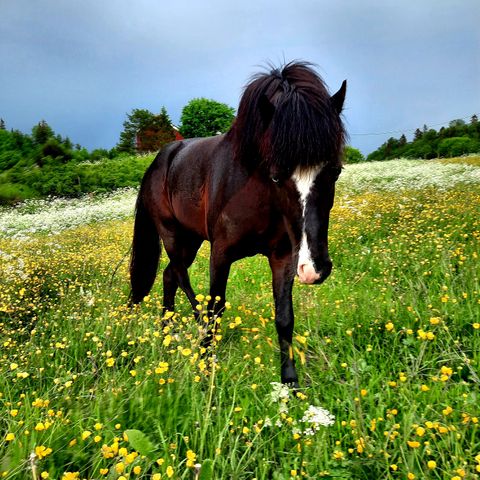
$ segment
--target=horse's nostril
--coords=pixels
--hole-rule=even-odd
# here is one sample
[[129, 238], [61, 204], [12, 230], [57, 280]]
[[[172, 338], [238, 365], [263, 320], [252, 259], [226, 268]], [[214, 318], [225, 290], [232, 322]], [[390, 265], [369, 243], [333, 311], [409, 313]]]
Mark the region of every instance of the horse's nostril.
[[314, 283], [316, 281], [320, 278], [320, 274], [316, 271], [313, 265], [309, 263], [299, 264], [297, 270], [298, 277], [301, 283], [310, 284]]

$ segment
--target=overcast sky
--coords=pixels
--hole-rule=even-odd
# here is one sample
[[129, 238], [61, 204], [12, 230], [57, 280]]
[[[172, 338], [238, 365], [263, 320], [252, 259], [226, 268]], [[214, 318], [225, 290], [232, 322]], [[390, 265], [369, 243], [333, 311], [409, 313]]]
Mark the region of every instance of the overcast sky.
[[173, 122], [178, 124], [182, 109], [192, 98], [207, 97], [237, 107], [242, 90], [249, 77], [268, 61], [278, 64], [295, 58], [314, 62], [333, 94], [347, 78], [348, 88], [344, 114], [351, 145], [368, 154], [391, 136], [399, 137], [403, 131], [411, 138], [411, 131], [426, 124], [437, 129], [450, 120], [480, 114], [480, 0], [288, 0], [196, 1], [126, 0], [0, 0], [0, 117], [5, 120], [7, 128], [30, 132], [33, 125], [44, 118], [55, 131], [88, 148], [112, 148], [117, 142], [127, 113], [136, 107], [158, 112], [165, 106]]

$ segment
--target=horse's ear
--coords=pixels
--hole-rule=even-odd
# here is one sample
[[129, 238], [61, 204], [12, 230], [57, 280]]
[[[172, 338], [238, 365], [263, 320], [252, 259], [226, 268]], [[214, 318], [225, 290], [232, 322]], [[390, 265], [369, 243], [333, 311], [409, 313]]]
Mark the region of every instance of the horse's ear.
[[344, 80], [339, 90], [332, 96], [331, 97], [331, 101], [336, 111], [340, 114], [343, 108], [346, 92], [347, 82], [348, 81]]
[[269, 125], [273, 117], [275, 110], [275, 108], [266, 95], [261, 95], [259, 102], [259, 108], [264, 127], [265, 129]]

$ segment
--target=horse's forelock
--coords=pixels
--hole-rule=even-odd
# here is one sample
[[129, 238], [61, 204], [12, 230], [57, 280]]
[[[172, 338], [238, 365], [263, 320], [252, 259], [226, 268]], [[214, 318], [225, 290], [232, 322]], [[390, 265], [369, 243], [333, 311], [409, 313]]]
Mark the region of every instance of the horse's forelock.
[[241, 99], [236, 120], [230, 133], [237, 158], [253, 169], [262, 163], [278, 176], [289, 177], [297, 167], [306, 167], [338, 161], [345, 139], [344, 127], [330, 99], [330, 95], [321, 77], [305, 62], [292, 62], [279, 69], [274, 68], [269, 72], [255, 75], [245, 89]]

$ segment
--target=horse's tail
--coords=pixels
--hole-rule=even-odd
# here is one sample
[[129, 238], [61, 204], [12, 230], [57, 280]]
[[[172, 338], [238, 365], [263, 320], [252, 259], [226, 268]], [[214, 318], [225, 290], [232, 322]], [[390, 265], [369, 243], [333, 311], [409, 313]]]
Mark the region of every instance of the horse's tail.
[[150, 292], [156, 277], [161, 250], [160, 238], [154, 222], [143, 202], [143, 184], [137, 199], [132, 247], [132, 251], [130, 263], [130, 280], [131, 284], [130, 303], [135, 304], [140, 303], [146, 295]]

